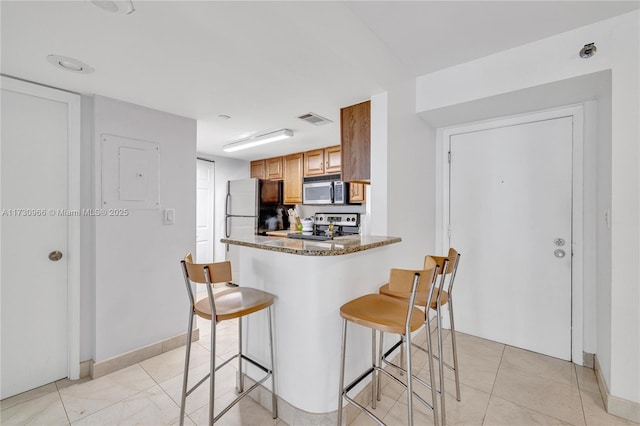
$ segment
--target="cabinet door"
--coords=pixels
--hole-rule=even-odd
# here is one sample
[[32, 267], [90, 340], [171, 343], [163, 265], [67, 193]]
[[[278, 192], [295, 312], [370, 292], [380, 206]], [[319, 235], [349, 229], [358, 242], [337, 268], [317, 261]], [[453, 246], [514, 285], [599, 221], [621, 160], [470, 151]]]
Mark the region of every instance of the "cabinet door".
[[324, 163], [324, 149], [318, 149], [316, 150], [308, 151], [304, 153], [304, 177], [321, 175], [325, 174]]
[[337, 146], [329, 147], [324, 149], [325, 173], [330, 174], [341, 173], [341, 146], [339, 145]]
[[370, 183], [370, 100], [362, 103], [347, 107], [341, 109], [341, 135], [342, 157], [342, 180], [349, 182], [357, 182]]
[[298, 153], [283, 157], [284, 167], [284, 180], [283, 184], [284, 198], [284, 204], [302, 204], [302, 187], [303, 165], [303, 153]]
[[361, 203], [365, 202], [365, 184], [359, 183], [350, 183], [350, 188], [349, 199], [350, 203]]
[[251, 161], [250, 166], [250, 177], [253, 178], [257, 178], [264, 179], [266, 175], [265, 162], [265, 160], [257, 160], [255, 161]]
[[265, 160], [266, 175], [266, 179], [273, 180], [279, 180], [283, 179], [283, 170], [282, 157], [275, 157], [277, 158], [272, 158]]

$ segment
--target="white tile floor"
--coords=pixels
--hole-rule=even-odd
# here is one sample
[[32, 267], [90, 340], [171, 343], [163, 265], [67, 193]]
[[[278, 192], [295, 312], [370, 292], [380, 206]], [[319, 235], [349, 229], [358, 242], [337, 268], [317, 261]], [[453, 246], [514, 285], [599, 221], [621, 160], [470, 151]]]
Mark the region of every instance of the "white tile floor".
[[[593, 370], [576, 366], [570, 363], [467, 335], [458, 332], [462, 401], [456, 402], [453, 374], [447, 370], [446, 389], [448, 396], [446, 403], [448, 424], [483, 425], [632, 425], [636, 424], [605, 413]], [[0, 424], [8, 425], [173, 425], [178, 423], [184, 348], [179, 348], [95, 380], [86, 379], [75, 382], [62, 380], [1, 401]], [[271, 413], [250, 399], [246, 398], [220, 419], [220, 425], [286, 425], [280, 419], [272, 420]], [[385, 380], [382, 400], [375, 411], [388, 425], [406, 425], [406, 395], [401, 387]], [[200, 321], [201, 339], [192, 345], [191, 378], [197, 380], [207, 372], [209, 348], [208, 323]], [[208, 388], [205, 383], [188, 399], [186, 425], [207, 424], [208, 408]], [[234, 397], [235, 369], [231, 367], [222, 369], [216, 402], [221, 406]], [[237, 322], [219, 324], [219, 344], [221, 357], [237, 346]], [[432, 425], [432, 415], [422, 407], [415, 405], [415, 425]], [[426, 378], [426, 356], [418, 353], [415, 358], [421, 376]], [[375, 424], [361, 413], [353, 421], [352, 426]], [[445, 351], [450, 354], [449, 338], [445, 342]]]

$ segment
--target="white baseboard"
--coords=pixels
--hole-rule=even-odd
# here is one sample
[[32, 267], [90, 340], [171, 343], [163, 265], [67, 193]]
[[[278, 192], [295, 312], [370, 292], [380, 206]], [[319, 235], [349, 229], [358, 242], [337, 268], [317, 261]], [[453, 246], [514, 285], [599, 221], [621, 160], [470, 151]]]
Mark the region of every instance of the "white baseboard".
[[605, 409], [610, 414], [638, 423], [640, 423], [640, 404], [636, 402], [630, 401], [610, 394], [608, 387], [603, 377], [597, 355], [594, 356], [595, 372], [600, 392], [603, 398]]
[[[94, 379], [101, 377], [163, 353], [169, 351], [186, 344], [186, 340], [187, 332], [179, 335], [145, 346], [100, 362], [95, 362], [92, 360], [84, 362], [89, 362], [89, 375]], [[199, 328], [192, 331], [192, 340], [195, 341], [199, 340]]]

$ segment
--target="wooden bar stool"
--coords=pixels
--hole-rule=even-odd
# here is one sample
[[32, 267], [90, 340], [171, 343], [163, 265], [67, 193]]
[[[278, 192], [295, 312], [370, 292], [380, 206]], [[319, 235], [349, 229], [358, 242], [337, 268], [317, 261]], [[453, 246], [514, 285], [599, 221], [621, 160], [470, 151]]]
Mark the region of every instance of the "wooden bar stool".
[[[433, 262], [432, 266], [419, 271], [398, 269], [391, 269], [389, 284], [392, 291], [410, 293], [410, 299], [406, 301], [380, 294], [369, 294], [348, 302], [340, 307], [340, 314], [343, 319], [339, 398], [338, 409], [338, 426], [342, 425], [342, 416], [343, 398], [357, 407], [379, 424], [385, 424], [370, 411], [350, 397], [347, 393], [368, 376], [372, 375], [372, 408], [376, 409], [377, 389], [376, 375], [385, 374], [407, 388], [408, 425], [413, 425], [413, 398], [415, 397], [433, 412], [435, 425], [438, 425], [433, 359], [429, 356], [429, 367], [431, 383], [427, 383], [412, 373], [411, 346], [411, 333], [419, 329], [425, 322], [426, 305], [424, 311], [415, 307], [416, 295], [420, 292], [432, 295], [435, 288], [435, 279], [438, 266]], [[344, 385], [347, 333], [347, 322], [353, 323], [372, 329], [372, 366], [346, 386]], [[376, 331], [394, 333], [404, 336], [406, 343], [409, 347], [406, 353], [406, 385], [391, 373], [381, 368], [380, 361], [382, 354], [381, 346], [376, 358]], [[431, 405], [413, 390], [414, 380], [431, 389], [432, 403]], [[427, 344], [431, 349], [431, 336], [427, 332]]]
[[[229, 261], [206, 264], [196, 264], [192, 262], [192, 257], [189, 252], [181, 262], [186, 288], [191, 305], [189, 314], [184, 373], [180, 410], [180, 426], [184, 424], [186, 398], [209, 377], [210, 381], [209, 410], [209, 426], [214, 423], [246, 395], [270, 377], [272, 385], [272, 418], [277, 419], [277, 398], [275, 386], [275, 371], [272, 319], [272, 306], [275, 298], [272, 294], [251, 288], [243, 287], [236, 287], [217, 292], [214, 296], [213, 289], [213, 283], [231, 282], [231, 265]], [[216, 327], [219, 322], [242, 317], [261, 310], [268, 309], [269, 336], [271, 367], [266, 367], [242, 353], [242, 328], [239, 324], [239, 351], [218, 366], [215, 366], [216, 350]], [[211, 341], [210, 372], [188, 391], [187, 386], [194, 314], [211, 321]], [[220, 368], [237, 358], [239, 363], [238, 389], [239, 395], [214, 418], [215, 374]], [[264, 377], [248, 389], [244, 391], [242, 383], [242, 361], [246, 361], [254, 365], [265, 373]], [[197, 301], [190, 283], [206, 284], [207, 297]]]
[[[429, 308], [436, 311], [436, 318], [438, 341], [438, 353], [436, 356], [430, 349], [415, 345], [417, 348], [434, 356], [439, 361], [440, 397], [440, 410], [442, 418], [442, 425], [446, 424], [444, 381], [444, 366], [454, 371], [456, 387], [456, 400], [461, 401], [459, 378], [459, 373], [453, 309], [452, 290], [460, 258], [460, 254], [454, 249], [450, 247], [447, 257], [426, 255], [425, 260], [425, 265], [435, 262], [439, 267], [437, 273], [440, 277], [440, 282], [430, 298], [425, 291], [416, 295], [416, 303], [420, 306], [426, 306], [429, 299]], [[448, 304], [450, 324], [450, 333], [453, 355], [453, 366], [443, 360], [443, 346], [441, 312], [441, 306]], [[394, 291], [388, 283], [379, 288], [379, 293], [407, 301], [410, 297], [410, 293]], [[425, 324], [427, 331], [429, 336], [431, 329], [427, 314]], [[391, 354], [391, 349], [383, 358], [383, 362], [387, 362], [386, 355]], [[444, 286], [448, 276], [448, 286]], [[392, 348], [392, 350], [399, 346], [400, 342]]]

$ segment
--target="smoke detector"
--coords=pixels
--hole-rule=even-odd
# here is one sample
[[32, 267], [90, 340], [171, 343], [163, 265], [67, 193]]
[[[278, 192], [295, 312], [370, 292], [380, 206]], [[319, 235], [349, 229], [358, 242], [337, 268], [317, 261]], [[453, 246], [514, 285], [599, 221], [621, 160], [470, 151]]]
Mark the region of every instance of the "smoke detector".
[[310, 112], [310, 113], [305, 114], [298, 117], [300, 119], [316, 126], [319, 126], [330, 123], [333, 121], [328, 119], [327, 119], [316, 114]]
[[581, 58], [589, 58], [596, 54], [597, 49], [595, 45], [595, 43], [591, 43], [584, 45], [584, 47], [580, 50], [579, 54]]

